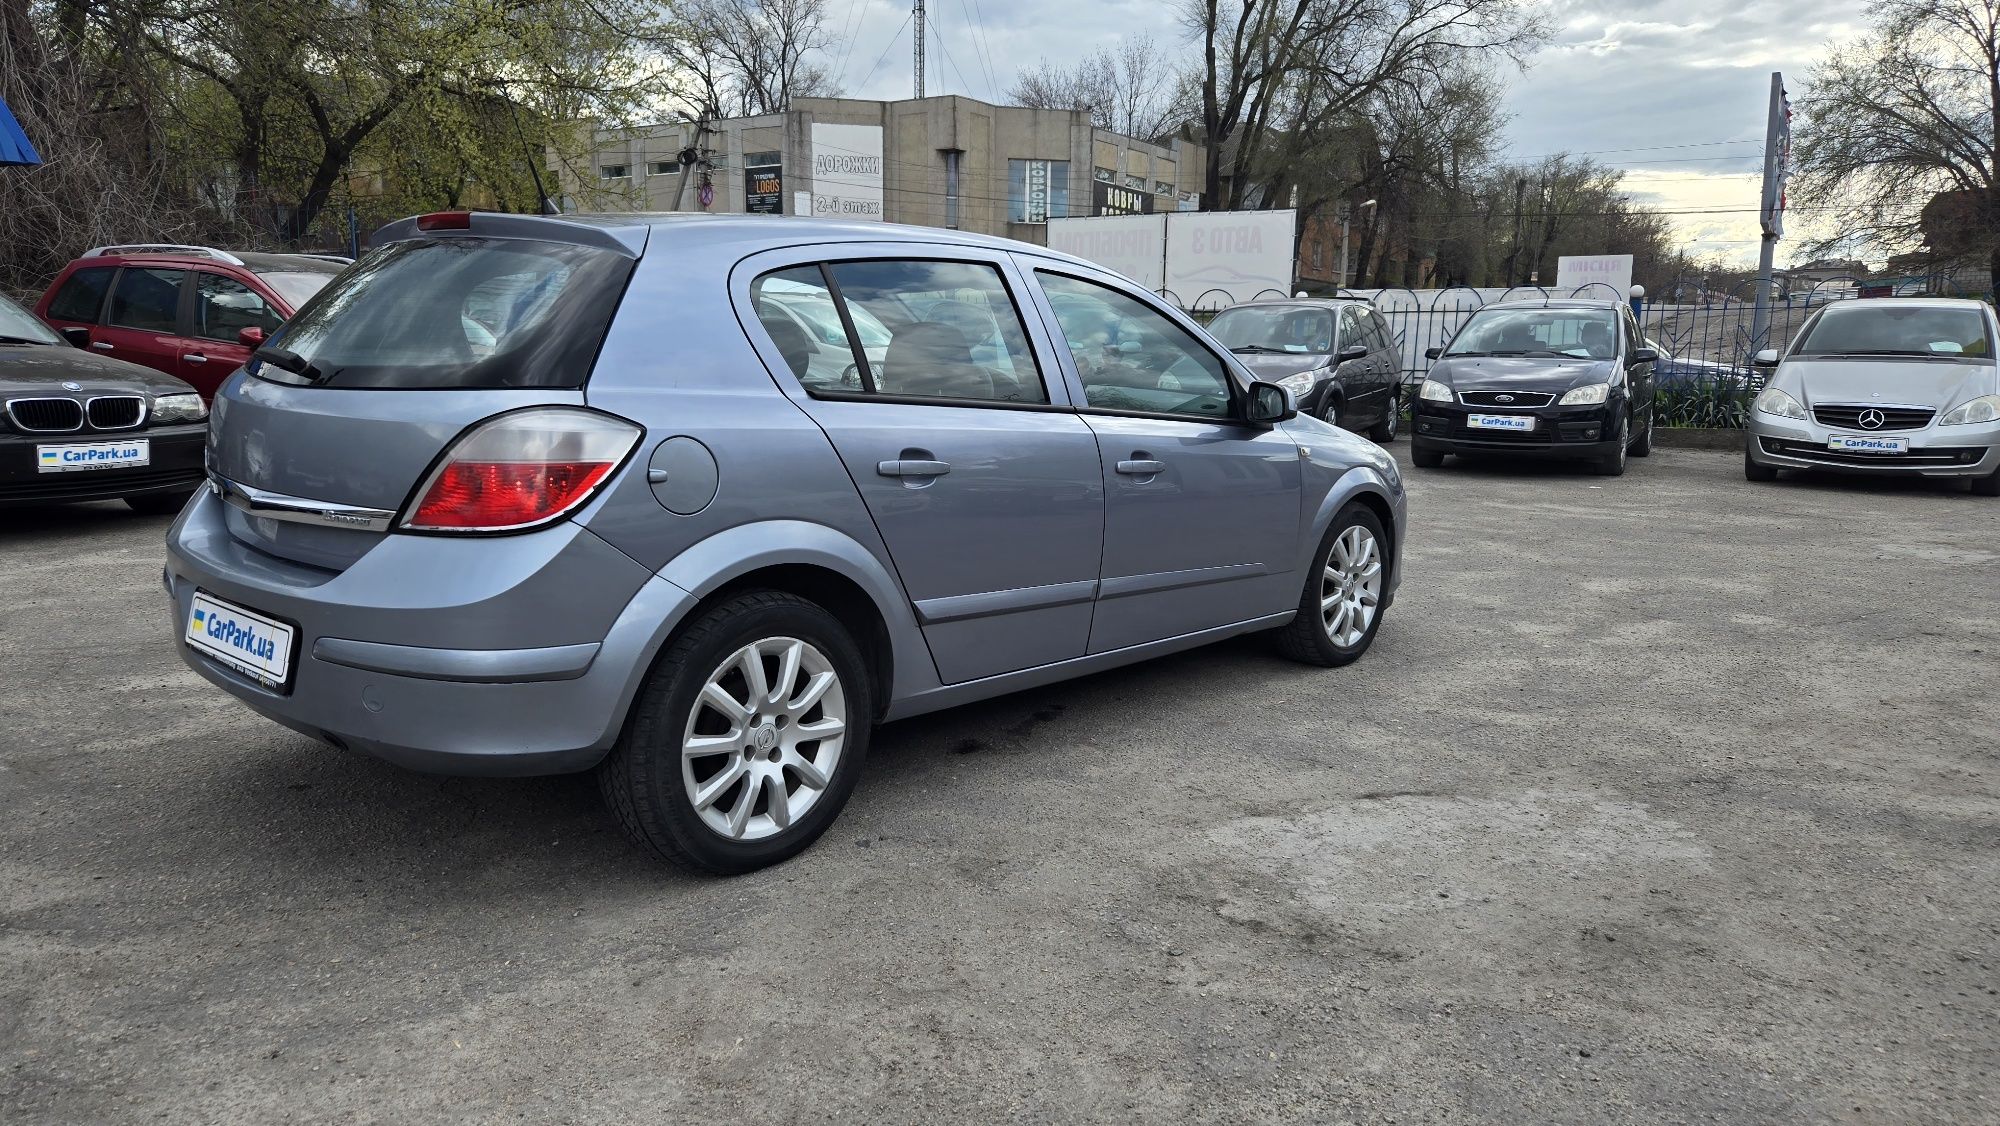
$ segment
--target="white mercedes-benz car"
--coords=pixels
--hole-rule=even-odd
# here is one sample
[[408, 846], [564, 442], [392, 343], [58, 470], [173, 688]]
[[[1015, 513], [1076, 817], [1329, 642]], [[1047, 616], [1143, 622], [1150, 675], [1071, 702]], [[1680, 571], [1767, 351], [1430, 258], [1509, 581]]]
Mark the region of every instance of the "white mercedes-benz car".
[[1755, 401], [1748, 426], [1745, 473], [1751, 481], [1775, 481], [1780, 470], [1819, 470], [1966, 479], [1976, 494], [2000, 497], [2000, 367], [1996, 367], [1995, 344], [2000, 335], [1993, 308], [1974, 300], [1886, 298], [1845, 301], [1824, 308], [1807, 321], [1784, 356], [1771, 349], [1757, 354], [1757, 365], [1777, 368]]

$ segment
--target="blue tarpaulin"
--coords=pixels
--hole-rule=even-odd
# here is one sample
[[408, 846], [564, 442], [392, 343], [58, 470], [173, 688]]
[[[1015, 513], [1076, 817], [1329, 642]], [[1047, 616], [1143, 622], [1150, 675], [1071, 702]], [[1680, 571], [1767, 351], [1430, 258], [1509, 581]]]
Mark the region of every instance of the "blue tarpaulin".
[[9, 165], [31, 166], [41, 164], [43, 160], [3, 100], [0, 100], [0, 166]]

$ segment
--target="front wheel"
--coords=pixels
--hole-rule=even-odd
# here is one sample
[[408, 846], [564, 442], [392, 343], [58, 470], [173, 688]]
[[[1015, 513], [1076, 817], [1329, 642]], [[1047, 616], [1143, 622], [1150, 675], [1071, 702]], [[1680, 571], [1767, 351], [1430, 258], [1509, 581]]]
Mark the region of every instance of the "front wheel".
[[1774, 467], [1764, 465], [1758, 462], [1746, 451], [1744, 465], [1744, 472], [1746, 480], [1753, 482], [1767, 483], [1778, 480], [1778, 470]]
[[1411, 449], [1411, 456], [1413, 465], [1420, 468], [1437, 468], [1442, 466], [1445, 455], [1441, 452], [1418, 445], [1413, 438]]
[[1970, 491], [1975, 495], [1990, 497], [2000, 497], [2000, 468], [1996, 471], [1983, 477], [1973, 479], [1970, 483]]
[[635, 842], [667, 861], [718, 874], [739, 874], [774, 864], [801, 852], [829, 827], [854, 788], [872, 727], [873, 689], [862, 653], [837, 619], [810, 601], [786, 593], [763, 591], [740, 595], [709, 609], [684, 628], [663, 654], [641, 691], [624, 734], [598, 771], [601, 792], [618, 821]]
[[1318, 413], [1319, 418], [1331, 426], [1339, 426], [1340, 401], [1330, 387], [1326, 390], [1321, 407]]
[[1592, 468], [1595, 473], [1606, 476], [1620, 476], [1626, 472], [1629, 441], [1625, 427], [1621, 426], [1621, 432], [1611, 453], [1606, 454], [1592, 463]]
[[1396, 389], [1392, 389], [1388, 406], [1383, 418], [1370, 429], [1368, 436], [1376, 443], [1386, 445], [1392, 443], [1397, 435], [1400, 421], [1400, 397]]
[[1377, 517], [1362, 504], [1348, 504], [1336, 516], [1317, 553], [1303, 588], [1295, 620], [1275, 633], [1281, 653], [1295, 660], [1324, 667], [1343, 666], [1359, 658], [1369, 647], [1380, 625], [1387, 575], [1387, 538]]

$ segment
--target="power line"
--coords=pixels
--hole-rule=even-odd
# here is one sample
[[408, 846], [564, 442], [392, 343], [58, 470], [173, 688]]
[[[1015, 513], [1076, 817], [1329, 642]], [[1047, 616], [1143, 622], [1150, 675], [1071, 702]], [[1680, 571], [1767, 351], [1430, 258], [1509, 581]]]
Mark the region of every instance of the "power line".
[[1545, 159], [1556, 156], [1574, 156], [1601, 155], [1632, 152], [1644, 152], [1713, 147], [1740, 144], [1762, 144], [1763, 137], [1737, 140], [1716, 141], [1681, 144], [1646, 146], [1604, 150], [1589, 150], [1549, 153], [1518, 159], [1531, 160]]
[[842, 46], [838, 61], [835, 79], [836, 86], [843, 81], [849, 64], [858, 31], [857, 15], [865, 0], [850, 0], [850, 7], [842, 22]]
[[935, 35], [940, 50], [951, 69], [958, 77], [962, 87], [969, 96], [971, 88], [950, 52], [944, 36], [937, 24], [934, 15], [930, 19], [931, 27]]
[[981, 43], [985, 36], [981, 23], [983, 22], [983, 12], [979, 19], [975, 20], [971, 11], [967, 10], [967, 0], [960, 0], [961, 12], [965, 15], [974, 52], [976, 63], [983, 66], [988, 87], [988, 95], [997, 101], [999, 97], [996, 74], [991, 59], [990, 42], [982, 53]]
[[859, 84], [860, 87], [865, 87], [884, 62], [900, 37], [904, 28], [908, 26], [912, 18], [911, 14], [906, 14], [905, 19], [895, 32], [879, 58]]

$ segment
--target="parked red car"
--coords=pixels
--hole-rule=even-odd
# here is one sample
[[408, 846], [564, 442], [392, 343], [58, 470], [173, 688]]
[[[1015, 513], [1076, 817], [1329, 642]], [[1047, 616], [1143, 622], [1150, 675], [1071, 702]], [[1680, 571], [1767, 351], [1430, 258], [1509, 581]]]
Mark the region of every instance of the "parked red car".
[[191, 385], [208, 400], [224, 379], [244, 363], [264, 339], [349, 263], [336, 256], [226, 251], [199, 246], [148, 244], [99, 247], [65, 266], [33, 310], [79, 346], [159, 370]]

